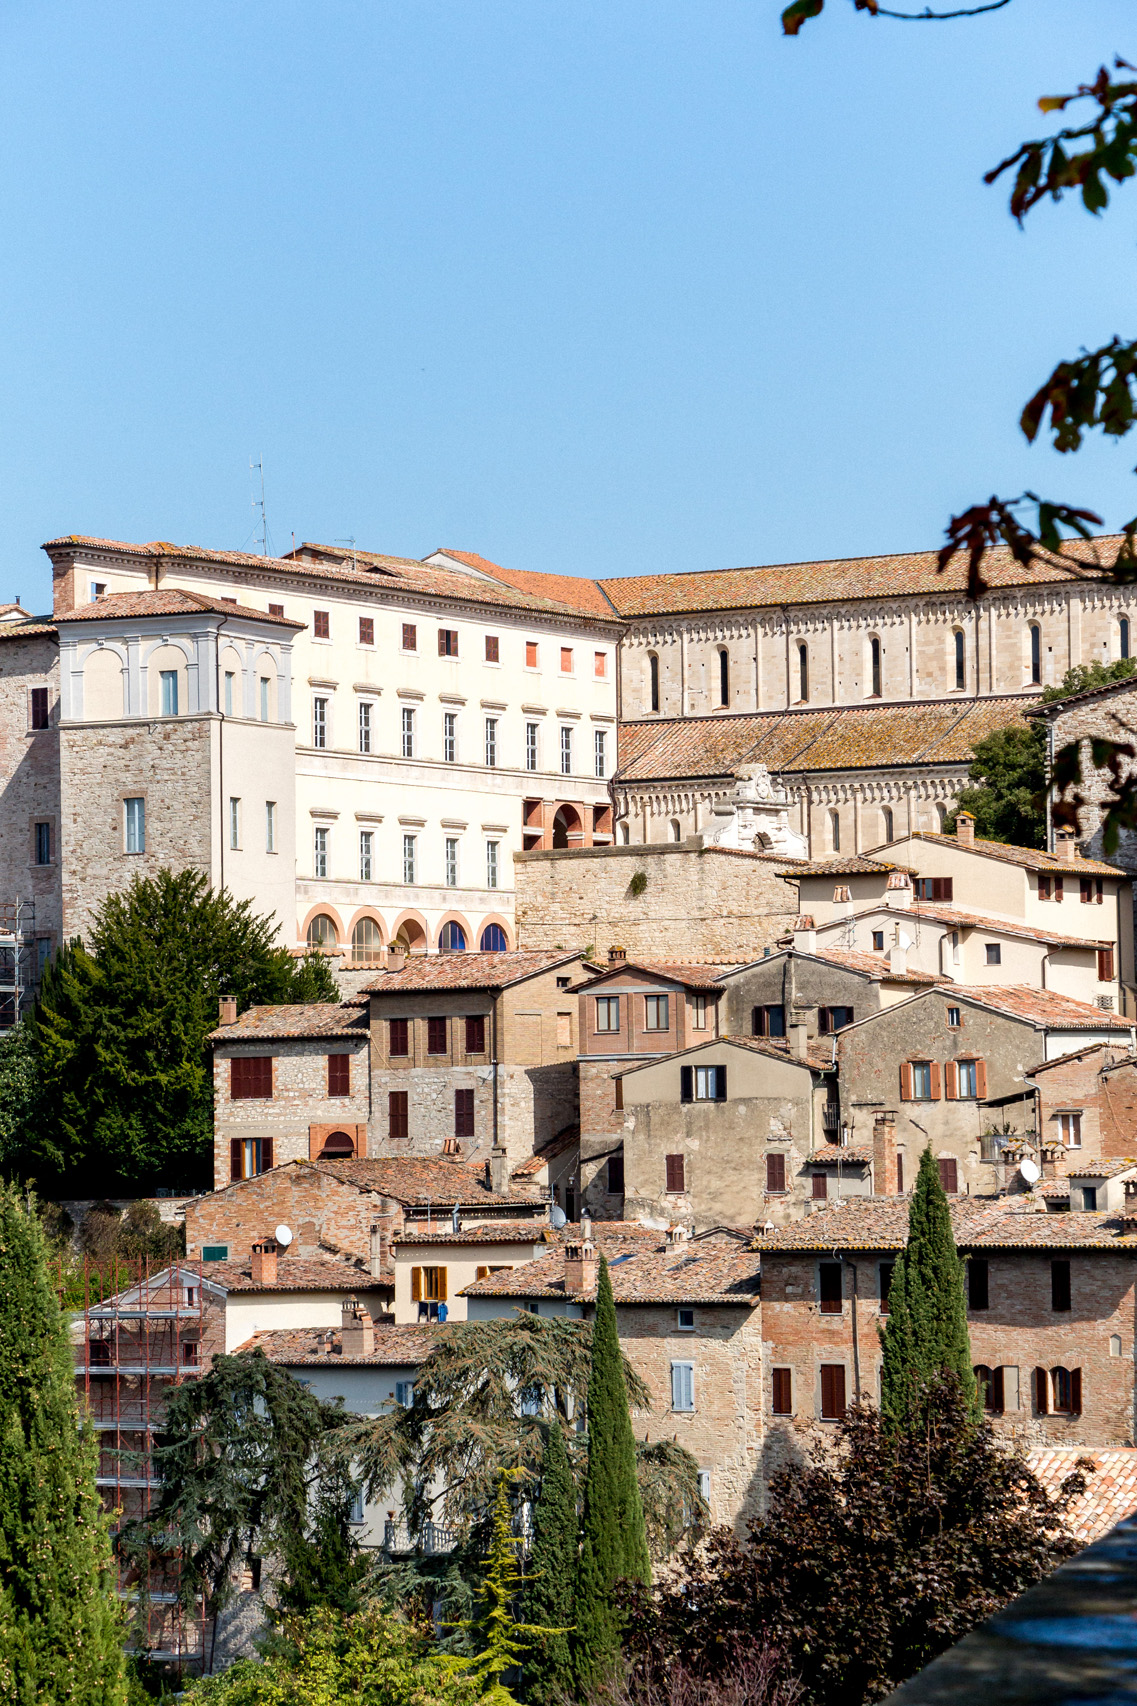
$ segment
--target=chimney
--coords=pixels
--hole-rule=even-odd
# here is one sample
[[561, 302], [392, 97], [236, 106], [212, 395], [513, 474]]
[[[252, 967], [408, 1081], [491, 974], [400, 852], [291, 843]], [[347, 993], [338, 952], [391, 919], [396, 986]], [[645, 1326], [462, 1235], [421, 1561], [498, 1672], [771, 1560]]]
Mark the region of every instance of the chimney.
[[833, 896], [833, 904], [839, 906], [850, 906], [852, 901], [851, 892], [847, 885], [839, 884], [835, 886]]
[[676, 1224], [668, 1228], [666, 1234], [666, 1241], [669, 1247], [678, 1247], [684, 1245], [688, 1240], [688, 1231], [686, 1225]]
[[975, 819], [972, 814], [961, 810], [956, 813], [956, 826], [955, 830], [957, 842], [964, 846], [973, 846], [975, 837]]
[[487, 1164], [491, 1189], [496, 1194], [503, 1194], [506, 1189], [506, 1178], [505, 1171], [507, 1155], [506, 1149], [499, 1144], [495, 1144], [491, 1151], [490, 1159]]
[[444, 1138], [442, 1153], [447, 1156], [458, 1156], [461, 1152], [461, 1146], [460, 1141], [455, 1137], [449, 1136]]
[[790, 1056], [796, 1060], [803, 1061], [807, 1059], [808, 1053], [808, 1025], [804, 1017], [793, 1016], [788, 1025], [788, 1045]]
[[912, 903], [913, 894], [911, 878], [906, 871], [892, 871], [887, 880], [885, 898], [885, 903], [890, 909], [901, 910], [910, 910]]
[[816, 951], [816, 935], [815, 922], [812, 915], [802, 914], [794, 920], [792, 943], [794, 951], [812, 954]]
[[234, 1024], [237, 1019], [237, 1003], [235, 998], [230, 996], [220, 996], [219, 1001], [219, 1025], [226, 1026]]
[[391, 945], [388, 951], [387, 962], [387, 971], [391, 973], [398, 973], [404, 969], [406, 961], [406, 954], [404, 949], [400, 946]]
[[369, 1266], [372, 1277], [380, 1278], [387, 1262], [389, 1251], [389, 1236], [387, 1227], [381, 1223], [373, 1223], [370, 1229], [370, 1245]]
[[1065, 863], [1073, 863], [1078, 858], [1078, 853], [1075, 832], [1066, 825], [1055, 830], [1055, 848], [1056, 856]]
[[608, 963], [611, 965], [625, 963], [627, 958], [627, 952], [625, 947], [614, 945], [609, 947], [608, 954]]
[[888, 958], [890, 974], [894, 976], [902, 976], [906, 974], [908, 969], [908, 949], [902, 942], [900, 928], [897, 924], [893, 929], [893, 938], [889, 948]]
[[896, 1157], [896, 1112], [891, 1110], [882, 1110], [875, 1113], [873, 1131], [873, 1170], [875, 1195], [894, 1196], [898, 1192]]
[[366, 1357], [374, 1354], [374, 1329], [372, 1320], [368, 1312], [355, 1297], [350, 1297], [342, 1303], [341, 1354], [345, 1357]]
[[252, 1245], [251, 1277], [254, 1284], [276, 1284], [278, 1279], [278, 1246], [275, 1240], [270, 1238]]
[[585, 1217], [581, 1220], [579, 1231], [565, 1246], [565, 1293], [585, 1294], [592, 1291], [596, 1284], [598, 1263], [592, 1239], [590, 1218]]

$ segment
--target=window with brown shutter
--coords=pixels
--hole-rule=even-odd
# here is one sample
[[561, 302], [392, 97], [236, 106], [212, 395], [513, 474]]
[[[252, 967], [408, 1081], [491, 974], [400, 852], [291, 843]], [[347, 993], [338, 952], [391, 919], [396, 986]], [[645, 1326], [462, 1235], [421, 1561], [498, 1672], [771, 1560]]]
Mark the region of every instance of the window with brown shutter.
[[240, 1139], [232, 1138], [230, 1146], [231, 1174], [231, 1181], [235, 1182], [241, 1180], [243, 1176], [243, 1160], [242, 1143]]
[[397, 1018], [389, 1020], [389, 1055], [393, 1057], [400, 1057], [409, 1056], [410, 1051], [409, 1042], [409, 1021], [405, 1018]]
[[271, 616], [283, 617], [285, 613], [283, 604], [272, 603], [270, 602], [268, 606], [268, 614]]
[[1053, 898], [1056, 903], [1061, 903], [1064, 898], [1064, 878], [1062, 874], [1054, 874], [1053, 881]]
[[272, 1099], [273, 1089], [272, 1056], [259, 1057], [246, 1056], [231, 1058], [231, 1099]]
[[418, 1302], [422, 1300], [422, 1267], [414, 1266], [411, 1270], [411, 1302]]
[[369, 646], [374, 645], [374, 618], [359, 617], [359, 644]]
[[315, 638], [330, 639], [330, 612], [322, 610], [313, 610], [313, 634]]
[[812, 1199], [817, 1200], [826, 1200], [828, 1195], [828, 1177], [826, 1173], [819, 1171], [812, 1174]]
[[431, 1266], [422, 1268], [422, 1300], [433, 1302], [446, 1302], [448, 1297], [447, 1284], [447, 1268], [443, 1266]]
[[672, 1154], [665, 1157], [665, 1190], [670, 1193], [682, 1193], [685, 1189], [685, 1171], [683, 1154]]
[[985, 1061], [977, 1058], [974, 1063], [975, 1074], [976, 1094], [977, 1099], [981, 1101], [985, 1100], [987, 1096], [987, 1070]]
[[49, 691], [45, 686], [30, 689], [30, 726], [32, 730], [45, 729], [49, 727]]
[[1003, 1414], [1005, 1407], [1005, 1392], [1004, 1371], [1002, 1367], [992, 1369], [984, 1365], [977, 1365], [973, 1370], [978, 1396], [982, 1407], [988, 1414]]
[[826, 1420], [840, 1421], [844, 1419], [846, 1410], [846, 1397], [845, 1392], [846, 1372], [843, 1365], [821, 1365], [820, 1372], [821, 1396], [821, 1419]]
[[624, 1090], [623, 1079], [618, 1076], [614, 1081], [614, 1107], [615, 1111], [622, 1111], [624, 1106]]
[[1047, 873], [1040, 873], [1038, 880], [1038, 896], [1041, 901], [1049, 901], [1051, 898], [1051, 876]]
[[402, 650], [408, 652], [417, 652], [417, 624], [403, 623], [402, 628]]
[[439, 628], [438, 633], [438, 656], [457, 657], [458, 653], [458, 631]]
[[495, 635], [486, 635], [485, 640], [485, 661], [497, 664], [500, 660], [499, 647], [499, 637]]
[[792, 1415], [792, 1372], [790, 1368], [772, 1368], [772, 1414], [777, 1415]]
[[934, 1061], [930, 1063], [930, 1099], [937, 1100], [941, 1098], [942, 1091], [941, 1080], [941, 1068], [939, 1062]]
[[898, 1194], [904, 1194], [904, 1160], [903, 1155], [897, 1154], [896, 1159], [896, 1186]]
[[447, 1021], [445, 1017], [430, 1017], [427, 1022], [428, 1035], [427, 1040], [427, 1054], [432, 1055], [444, 1055], [448, 1052], [447, 1033]]
[[786, 1167], [784, 1153], [769, 1153], [766, 1158], [766, 1190], [768, 1194], [786, 1194]]
[[1080, 1367], [1070, 1370], [1070, 1408], [1072, 1414], [1082, 1414], [1082, 1372]]
[[1033, 1371], [1032, 1378], [1032, 1394], [1035, 1413], [1039, 1415], [1046, 1415], [1050, 1413], [1049, 1392], [1049, 1375], [1047, 1369], [1037, 1366]]
[[913, 1088], [913, 1074], [911, 1062], [902, 1062], [900, 1066], [900, 1094], [902, 1100], [910, 1101], [914, 1099]]
[[536, 668], [538, 665], [538, 646], [537, 642], [527, 641], [525, 647], [525, 664], [527, 668]]
[[465, 1049], [467, 1054], [483, 1054], [486, 1049], [486, 1027], [484, 1015], [467, 1015], [465, 1021]]
[[841, 1314], [843, 1310], [843, 1264], [836, 1262], [820, 1262], [818, 1268], [818, 1285], [820, 1310], [822, 1314]]
[[1112, 947], [1097, 950], [1097, 970], [1098, 980], [1104, 982], [1112, 981], [1114, 977], [1114, 955]]
[[328, 1097], [345, 1097], [350, 1095], [350, 1055], [345, 1053], [334, 1053], [327, 1056], [328, 1078]]
[[389, 1135], [392, 1139], [409, 1137], [409, 1094], [404, 1091], [391, 1091], [388, 1096]]
[[475, 1108], [474, 1099], [475, 1093], [472, 1088], [456, 1090], [454, 1096], [455, 1117], [454, 1124], [455, 1137], [461, 1138], [465, 1137], [469, 1138], [475, 1136]]
[[936, 1163], [941, 1185], [946, 1194], [958, 1194], [958, 1173], [957, 1162], [955, 1158], [939, 1158]]

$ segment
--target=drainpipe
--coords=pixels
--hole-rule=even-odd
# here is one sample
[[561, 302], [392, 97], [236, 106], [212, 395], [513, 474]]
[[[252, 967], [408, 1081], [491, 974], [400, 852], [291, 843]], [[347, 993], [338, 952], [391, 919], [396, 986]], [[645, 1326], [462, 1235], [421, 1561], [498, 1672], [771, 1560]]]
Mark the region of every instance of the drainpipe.
[[859, 1403], [861, 1396], [861, 1381], [859, 1351], [857, 1302], [858, 1278], [858, 1265], [848, 1259], [841, 1253], [834, 1249], [832, 1255], [843, 1267], [848, 1267], [852, 1275], [851, 1310], [852, 1341], [853, 1355], [855, 1401]]

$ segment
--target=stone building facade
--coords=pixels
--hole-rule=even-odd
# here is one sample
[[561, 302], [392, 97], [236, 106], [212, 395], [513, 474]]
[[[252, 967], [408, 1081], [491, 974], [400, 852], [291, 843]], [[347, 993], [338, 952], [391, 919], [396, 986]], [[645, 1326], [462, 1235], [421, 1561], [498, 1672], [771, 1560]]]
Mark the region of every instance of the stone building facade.
[[34, 987], [47, 957], [62, 941], [63, 921], [59, 844], [60, 822], [58, 664], [54, 632], [48, 624], [28, 622], [18, 606], [0, 608], [0, 939], [0, 1028], [13, 1023], [21, 994]]
[[1097, 1043], [1035, 1066], [1027, 1074], [1037, 1097], [1037, 1122], [1044, 1173], [1049, 1171], [1049, 1163], [1065, 1159], [1069, 1167], [1097, 1159], [1121, 1160], [1137, 1154], [1137, 1061], [1126, 1045]]

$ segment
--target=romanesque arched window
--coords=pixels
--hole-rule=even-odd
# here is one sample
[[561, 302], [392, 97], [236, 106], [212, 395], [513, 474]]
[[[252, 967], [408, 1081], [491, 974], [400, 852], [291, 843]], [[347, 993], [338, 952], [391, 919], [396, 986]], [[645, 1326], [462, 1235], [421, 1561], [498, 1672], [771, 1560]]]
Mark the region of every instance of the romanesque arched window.
[[670, 825], [671, 837], [674, 842], [681, 842], [683, 838], [681, 822], [677, 819], [672, 819]]
[[659, 661], [658, 656], [653, 653], [649, 655], [649, 705], [651, 711], [658, 712], [660, 708], [660, 684]]
[[882, 808], [882, 814], [884, 830], [884, 839], [886, 843], [891, 843], [894, 839], [894, 818], [892, 809], [889, 807]]
[[1128, 617], [1122, 616], [1119, 621], [1119, 658], [1127, 659], [1131, 656], [1130, 647], [1130, 623]]
[[836, 810], [831, 810], [829, 815], [830, 821], [830, 831], [831, 849], [835, 852], [840, 851], [840, 813]]
[[881, 697], [882, 689], [882, 651], [881, 642], [879, 636], [872, 636], [869, 642], [869, 662], [870, 696], [876, 698]]
[[965, 686], [965, 638], [962, 630], [957, 629], [954, 634], [954, 684], [956, 690], [963, 690]]
[[724, 646], [718, 650], [719, 678], [719, 704], [724, 707], [728, 705], [730, 700], [729, 677], [729, 655], [727, 650]]
[[1031, 684], [1040, 683], [1042, 679], [1041, 656], [1041, 633], [1040, 626], [1036, 623], [1031, 623], [1029, 629], [1030, 659], [1030, 680]]
[[799, 699], [803, 704], [809, 701], [809, 668], [808, 649], [806, 643], [802, 642], [798, 646], [798, 673]]

